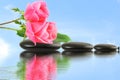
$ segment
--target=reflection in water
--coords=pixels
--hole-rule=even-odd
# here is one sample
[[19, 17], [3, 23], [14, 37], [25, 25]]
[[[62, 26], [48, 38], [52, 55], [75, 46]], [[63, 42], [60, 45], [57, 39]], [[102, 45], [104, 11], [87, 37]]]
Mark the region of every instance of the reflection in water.
[[70, 59], [67, 57], [60, 55], [56, 57], [57, 65], [57, 66], [58, 73], [66, 72], [68, 69], [70, 65]]
[[20, 80], [53, 80], [55, 77], [57, 70], [57, 63], [55, 59], [54, 60], [54, 56], [50, 55], [44, 55], [48, 53], [43, 54], [45, 53], [40, 53], [38, 54], [37, 52], [37, 56], [35, 53], [29, 51], [25, 51], [20, 55], [21, 57], [21, 59], [19, 63], [18, 64], [18, 69], [17, 74]]
[[100, 57], [109, 57], [116, 56], [114, 55], [118, 52], [116, 51], [96, 51], [94, 52], [95, 56]]
[[50, 51], [44, 50], [46, 51], [23, 51], [20, 55], [21, 58], [23, 59], [23, 58], [28, 60], [32, 58], [34, 58], [32, 57], [36, 55], [37, 56], [41, 56], [39, 57], [43, 56], [47, 56], [51, 55], [54, 56], [60, 53], [58, 52], [60, 51]]
[[67, 57], [74, 58], [82, 58], [82, 59], [90, 57], [94, 54], [93, 53], [92, 51], [63, 51], [63, 53], [62, 54]]
[[18, 67], [17, 73], [17, 77], [21, 80], [25, 80], [25, 76], [26, 68], [26, 61], [23, 59], [21, 59], [19, 63], [18, 61], [17, 67]]
[[56, 62], [53, 58], [52, 56], [46, 56], [42, 57], [34, 56], [34, 58], [27, 63], [26, 66], [26, 77], [25, 75], [26, 80], [53, 80], [50, 78], [54, 77], [52, 76], [55, 75], [56, 71]]
[[18, 62], [18, 67], [17, 74], [20, 80], [52, 80], [56, 74], [57, 71], [59, 73], [64, 71], [64, 72], [68, 69], [69, 65], [69, 58], [61, 55], [58, 51], [41, 51], [37, 52], [33, 51], [25, 51], [20, 54], [21, 59], [19, 63]]
[[20, 58], [21, 57], [19, 64], [18, 62], [18, 67], [17, 74], [20, 80], [51, 80], [55, 79], [55, 78], [57, 74], [58, 71], [58, 75], [60, 73], [64, 74], [63, 73], [67, 71], [70, 66], [72, 66], [73, 63], [71, 62], [77, 61], [74, 59], [87, 59], [91, 57], [95, 57], [91, 55], [93, 55], [102, 57], [111, 56], [115, 55], [116, 53], [116, 51], [110, 52], [104, 52], [96, 51], [95, 50], [94, 55], [92, 51], [86, 51], [88, 52], [84, 51], [63, 51], [61, 55], [58, 51], [41, 51], [37, 52], [33, 51], [25, 51], [20, 54]]
[[14, 66], [9, 66], [7, 67], [0, 67], [0, 80], [18, 80], [16, 76], [16, 71], [15, 73], [16, 67]]

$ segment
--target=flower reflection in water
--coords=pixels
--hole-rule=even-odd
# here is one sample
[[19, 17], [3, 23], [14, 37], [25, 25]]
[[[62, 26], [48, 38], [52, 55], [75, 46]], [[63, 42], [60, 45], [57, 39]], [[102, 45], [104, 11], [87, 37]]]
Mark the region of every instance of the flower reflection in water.
[[52, 56], [48, 56], [40, 57], [34, 56], [34, 58], [26, 64], [26, 80], [53, 80], [50, 78], [52, 78], [54, 74], [55, 76], [56, 70], [56, 63]]
[[40, 56], [38, 56], [33, 53], [33, 54], [31, 53], [32, 56], [29, 55], [29, 57], [24, 55], [24, 59], [23, 56], [21, 60], [18, 64], [18, 68], [19, 68], [17, 72], [17, 74], [20, 79], [21, 80], [54, 80], [57, 72], [57, 63], [53, 56], [51, 55], [42, 56], [44, 55]]

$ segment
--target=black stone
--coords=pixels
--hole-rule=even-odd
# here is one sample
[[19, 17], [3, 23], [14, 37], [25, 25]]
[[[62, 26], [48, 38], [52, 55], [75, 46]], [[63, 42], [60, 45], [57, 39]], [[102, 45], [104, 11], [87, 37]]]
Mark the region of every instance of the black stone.
[[94, 46], [95, 51], [96, 50], [103, 51], [113, 51], [117, 49], [117, 46], [116, 46], [112, 44], [98, 44]]
[[88, 43], [82, 42], [67, 42], [69, 43], [64, 43], [62, 46], [63, 49], [69, 51], [91, 51], [93, 49], [93, 45]]
[[23, 49], [35, 51], [38, 51], [41, 50], [39, 51], [43, 50], [41, 51], [48, 50], [56, 50], [60, 48], [60, 43], [47, 44], [41, 43], [36, 43], [36, 46], [32, 41], [28, 40], [25, 40], [21, 42], [20, 45]]

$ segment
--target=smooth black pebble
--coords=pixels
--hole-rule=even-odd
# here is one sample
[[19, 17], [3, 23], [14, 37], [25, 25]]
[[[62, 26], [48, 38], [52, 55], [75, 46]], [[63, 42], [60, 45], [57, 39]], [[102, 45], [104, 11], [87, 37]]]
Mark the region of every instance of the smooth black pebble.
[[63, 49], [67, 51], [91, 51], [93, 49], [93, 45], [88, 43], [82, 42], [67, 42], [69, 43], [64, 43], [62, 46]]
[[96, 50], [103, 51], [112, 51], [117, 50], [118, 47], [112, 44], [98, 44], [94, 46], [95, 51]]
[[42, 51], [49, 50], [47, 51], [52, 50], [56, 50], [60, 48], [60, 43], [47, 44], [41, 43], [36, 43], [36, 46], [32, 41], [28, 40], [25, 40], [21, 42], [20, 45], [23, 49], [34, 51], [38, 51], [36, 50], [40, 51], [38, 50]]

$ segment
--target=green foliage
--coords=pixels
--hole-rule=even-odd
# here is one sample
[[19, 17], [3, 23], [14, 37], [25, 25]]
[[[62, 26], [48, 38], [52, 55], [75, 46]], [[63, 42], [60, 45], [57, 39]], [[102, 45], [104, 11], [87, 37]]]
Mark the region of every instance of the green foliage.
[[11, 9], [15, 12], [19, 12], [21, 10], [18, 8], [13, 8]]
[[15, 12], [17, 12], [21, 15], [20, 18], [22, 20], [24, 20], [24, 11], [23, 11], [18, 8], [13, 8], [11, 9]]
[[21, 27], [20, 25], [21, 29], [17, 30], [17, 35], [21, 37], [25, 37], [25, 34], [26, 28], [22, 26]]
[[24, 20], [24, 15], [21, 15], [20, 19]]
[[17, 20], [13, 22], [16, 24], [22, 25], [21, 24], [23, 23]]
[[19, 14], [24, 15], [24, 11], [23, 11], [18, 8], [13, 8], [11, 9], [15, 12], [21, 13]]
[[65, 34], [58, 33], [57, 36], [57, 37], [55, 41], [56, 42], [67, 42], [71, 40], [70, 37]]
[[20, 14], [20, 18], [19, 19], [14, 21], [14, 23], [20, 25], [20, 29], [17, 30], [17, 35], [21, 37], [26, 37], [25, 34], [26, 28], [24, 23], [22, 22], [26, 21], [24, 19], [24, 11], [23, 11], [18, 8], [14, 8], [12, 9], [14, 12], [18, 12]]

